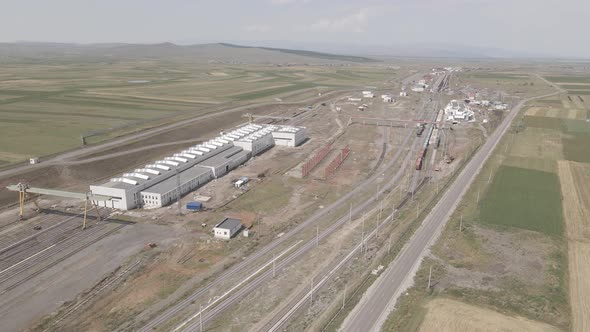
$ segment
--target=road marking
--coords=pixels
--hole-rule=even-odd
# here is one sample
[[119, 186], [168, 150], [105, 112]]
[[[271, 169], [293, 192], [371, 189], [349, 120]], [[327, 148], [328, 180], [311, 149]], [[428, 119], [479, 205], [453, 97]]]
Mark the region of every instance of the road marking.
[[40, 251], [35, 254], [30, 256], [23, 260], [1, 271], [0, 270], [0, 275], [5, 272], [27, 261], [32, 258], [37, 256], [42, 253], [54, 247], [57, 244], [54, 244]]
[[268, 262], [245, 279], [220, 296], [210, 303], [205, 306], [192, 316], [187, 319], [175, 328], [173, 331], [174, 332], [178, 331], [188, 324], [189, 322], [198, 317], [201, 313], [217, 303], [217, 302], [225, 297], [240, 287], [262, 271], [271, 265], [278, 259], [287, 253], [300, 244], [304, 240], [300, 240], [296, 243]]

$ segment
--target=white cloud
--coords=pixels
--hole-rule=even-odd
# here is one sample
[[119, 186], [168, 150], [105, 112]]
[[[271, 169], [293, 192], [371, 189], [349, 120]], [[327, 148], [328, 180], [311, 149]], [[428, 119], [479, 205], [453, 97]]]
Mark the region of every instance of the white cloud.
[[325, 18], [321, 18], [309, 26], [309, 30], [320, 31], [345, 32], [354, 32], [359, 33], [365, 31], [368, 25], [370, 17], [375, 15], [376, 11], [372, 8], [360, 8], [357, 12], [339, 17]]

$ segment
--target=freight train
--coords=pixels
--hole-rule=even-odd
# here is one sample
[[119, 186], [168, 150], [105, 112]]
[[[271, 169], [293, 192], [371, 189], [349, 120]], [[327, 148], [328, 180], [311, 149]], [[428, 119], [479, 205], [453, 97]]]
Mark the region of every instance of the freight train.
[[416, 161], [416, 170], [421, 170], [425, 159], [426, 157], [426, 153], [427, 149], [426, 147], [421, 150], [419, 155]]

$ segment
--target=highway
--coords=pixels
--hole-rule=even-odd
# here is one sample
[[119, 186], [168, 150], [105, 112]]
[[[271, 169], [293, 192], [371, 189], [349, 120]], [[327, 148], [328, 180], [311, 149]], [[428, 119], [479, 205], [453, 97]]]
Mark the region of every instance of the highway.
[[523, 100], [512, 110], [508, 114], [500, 125], [468, 163], [424, 220], [397, 257], [367, 291], [359, 302], [342, 324], [341, 330], [353, 332], [364, 331], [379, 331], [390, 313], [393, 309], [398, 298], [406, 289], [410, 287], [415, 274], [419, 267], [422, 260], [427, 254], [430, 247], [436, 240], [458, 204], [480, 170], [525, 103], [531, 100], [548, 97], [560, 93], [556, 92]]

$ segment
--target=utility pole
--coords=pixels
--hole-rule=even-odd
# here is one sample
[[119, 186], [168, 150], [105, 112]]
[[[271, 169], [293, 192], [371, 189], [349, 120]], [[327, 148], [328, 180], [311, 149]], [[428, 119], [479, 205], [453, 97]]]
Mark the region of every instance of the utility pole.
[[352, 219], [352, 202], [350, 203], [349, 216], [349, 223]]
[[363, 213], [362, 221], [361, 238], [361, 253], [365, 252], [364, 251], [364, 228], [365, 214]]
[[419, 216], [419, 206], [420, 202], [418, 200], [417, 205], [416, 214], [416, 218], [420, 217]]
[[181, 195], [181, 191], [180, 186], [181, 188], [180, 179], [180, 174], [178, 168], [178, 167], [174, 170], [176, 171], [177, 193], [178, 214], [178, 215], [182, 215], [181, 206], [181, 200], [180, 202]]
[[463, 215], [461, 215], [460, 220], [460, 224], [459, 231], [462, 232], [462, 227]]
[[312, 306], [313, 302], [313, 276], [310, 281], [310, 306]]
[[346, 301], [346, 286], [344, 286], [343, 299], [342, 305], [342, 309], [344, 309]]
[[476, 201], [477, 205], [479, 203], [480, 193], [480, 189], [478, 189], [477, 198], [477, 203]]
[[490, 183], [492, 174], [492, 169], [490, 169], [490, 172], [488, 180], [488, 185]]
[[430, 289], [431, 287], [431, 282], [432, 270], [432, 266], [430, 266], [429, 274], [428, 285], [427, 289]]
[[388, 243], [388, 255], [390, 254], [391, 248], [391, 238], [390, 236]]

